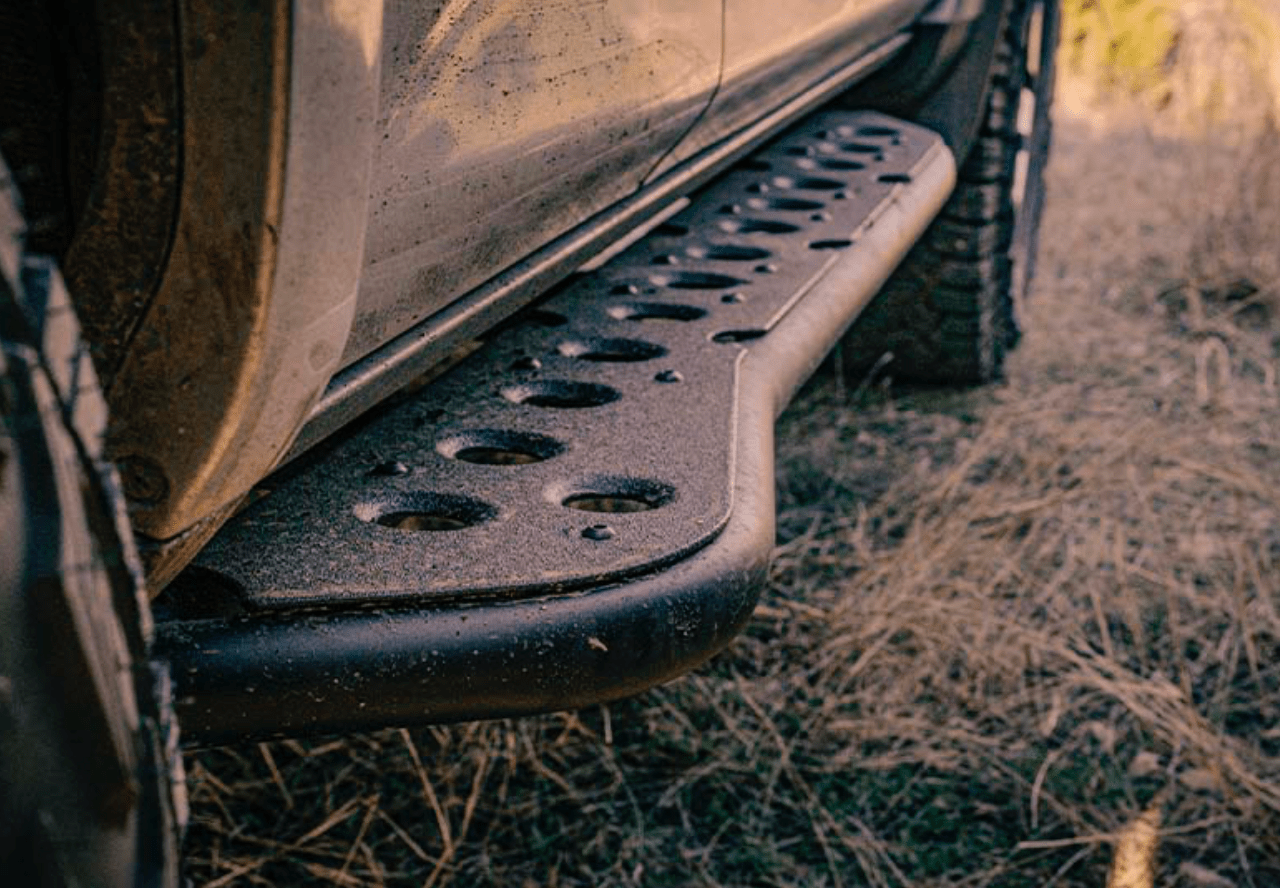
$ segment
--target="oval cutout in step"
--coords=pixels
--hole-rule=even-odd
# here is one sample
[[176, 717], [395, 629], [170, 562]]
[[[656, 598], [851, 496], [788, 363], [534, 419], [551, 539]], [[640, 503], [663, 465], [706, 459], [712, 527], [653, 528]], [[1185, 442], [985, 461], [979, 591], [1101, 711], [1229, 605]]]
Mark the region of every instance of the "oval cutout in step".
[[492, 520], [497, 514], [497, 510], [489, 504], [475, 498], [459, 495], [423, 491], [405, 493], [358, 504], [353, 511], [360, 520], [396, 530], [407, 531], [443, 532], [463, 530]]
[[796, 181], [794, 187], [801, 190], [824, 191], [835, 191], [845, 187], [845, 182], [839, 180], [817, 177], [805, 177]]
[[774, 220], [751, 218], [724, 219], [717, 223], [720, 229], [729, 233], [745, 233], [789, 234], [799, 230], [799, 226], [790, 223]]
[[746, 342], [760, 338], [766, 335], [767, 331], [762, 329], [743, 329], [739, 330], [728, 330], [717, 332], [711, 337], [713, 342], [722, 343], [737, 343]]
[[757, 210], [795, 211], [800, 212], [821, 210], [825, 205], [820, 201], [802, 198], [786, 197], [771, 197], [769, 198], [753, 198], [748, 201], [749, 206]]
[[859, 127], [856, 132], [856, 136], [864, 138], [888, 138], [896, 141], [900, 136], [899, 130], [889, 127], [873, 125]]
[[504, 387], [501, 391], [502, 396], [513, 403], [528, 406], [555, 409], [583, 409], [603, 406], [619, 399], [622, 395], [617, 390], [601, 384], [567, 380], [542, 380], [517, 385]]
[[439, 441], [436, 446], [437, 451], [448, 458], [479, 465], [503, 466], [524, 465], [545, 461], [562, 453], [565, 448], [562, 443], [546, 435], [510, 430], [481, 429], [455, 433]]
[[710, 244], [690, 247], [686, 252], [693, 258], [736, 262], [757, 261], [768, 258], [771, 254], [768, 250], [754, 246], [734, 244]]
[[726, 275], [712, 272], [694, 271], [677, 271], [666, 274], [656, 275], [650, 279], [657, 285], [679, 290], [705, 290], [726, 289], [745, 284], [743, 280]]
[[665, 355], [667, 350], [659, 345], [642, 340], [621, 338], [586, 338], [562, 341], [556, 348], [561, 355], [591, 362], [608, 363], [630, 363], [646, 361]]
[[865, 169], [865, 164], [857, 161], [834, 157], [830, 158], [823, 158], [817, 161], [817, 165], [826, 169], [838, 171], [853, 171]]
[[667, 320], [685, 322], [697, 320], [707, 315], [707, 311], [700, 307], [673, 303], [651, 302], [632, 302], [610, 306], [606, 311], [612, 317], [619, 320], [645, 321], [654, 320]]
[[580, 511], [609, 514], [620, 514], [646, 512], [663, 507], [675, 499], [675, 489], [669, 484], [648, 479], [620, 476], [599, 476], [580, 480], [554, 489], [549, 493], [550, 497], [566, 507]]

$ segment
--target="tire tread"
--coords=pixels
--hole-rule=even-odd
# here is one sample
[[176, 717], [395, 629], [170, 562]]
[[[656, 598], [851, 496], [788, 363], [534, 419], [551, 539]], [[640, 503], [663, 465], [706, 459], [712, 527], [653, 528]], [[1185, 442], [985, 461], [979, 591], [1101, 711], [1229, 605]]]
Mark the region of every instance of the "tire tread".
[[[980, 384], [1001, 379], [1006, 355], [1020, 339], [1014, 304], [1019, 283], [1010, 256], [1014, 246], [1016, 223], [1012, 196], [1017, 158], [1023, 143], [1017, 129], [1018, 110], [1025, 79], [1026, 27], [1034, 0], [1012, 0], [996, 52], [983, 122], [976, 142], [959, 169], [955, 190], [942, 211], [845, 338], [842, 351], [845, 369], [859, 375], [884, 364], [880, 356], [892, 354], [887, 371], [895, 379], [923, 383]], [[1038, 177], [1043, 155], [1033, 165], [1037, 180], [1028, 183], [1028, 194], [1042, 186]], [[1040, 200], [1036, 194], [1027, 224], [1037, 226]], [[1045, 15], [1057, 15], [1051, 0]], [[1055, 33], [1046, 23], [1046, 36]]]

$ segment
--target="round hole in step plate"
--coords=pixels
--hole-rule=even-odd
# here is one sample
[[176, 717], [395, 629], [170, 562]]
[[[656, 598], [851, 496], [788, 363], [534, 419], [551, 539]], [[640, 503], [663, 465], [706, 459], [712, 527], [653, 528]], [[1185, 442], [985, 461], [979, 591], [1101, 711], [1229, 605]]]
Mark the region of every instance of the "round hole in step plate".
[[746, 342], [760, 338], [766, 335], [767, 331], [760, 329], [744, 329], [740, 330], [728, 330], [717, 332], [711, 337], [713, 342], [722, 343], [737, 343]]
[[631, 302], [611, 306], [606, 310], [610, 316], [619, 320], [646, 321], [653, 320], [667, 320], [684, 322], [693, 321], [706, 316], [706, 310], [696, 306], [672, 303], [650, 302]]
[[651, 511], [663, 507], [675, 499], [675, 491], [672, 486], [659, 481], [623, 476], [596, 476], [553, 489], [550, 497], [565, 507], [586, 512], [609, 514], [621, 514]]
[[799, 230], [799, 226], [790, 223], [774, 220], [753, 218], [724, 219], [718, 223], [718, 227], [725, 232], [748, 234], [755, 233], [778, 234], [788, 234]]
[[713, 290], [726, 289], [745, 284], [743, 280], [726, 275], [711, 272], [689, 271], [677, 271], [661, 275], [656, 275], [651, 279], [653, 283], [674, 289], [689, 290]]
[[829, 139], [850, 138], [854, 136], [856, 131], [855, 127], [849, 124], [839, 124], [830, 130], [824, 131], [818, 134], [818, 138]]
[[748, 201], [749, 206], [756, 210], [801, 211], [814, 211], [822, 209], [825, 205], [820, 201], [802, 198], [786, 197], [773, 197], [769, 198], [753, 198]]
[[487, 503], [467, 496], [429, 492], [408, 492], [355, 505], [354, 514], [363, 521], [400, 531], [427, 532], [442, 532], [457, 531], [482, 524], [496, 517], [497, 510]]
[[805, 177], [796, 181], [795, 187], [802, 190], [823, 191], [835, 191], [845, 187], [845, 183], [839, 180], [816, 177]]
[[845, 152], [859, 154], [868, 154], [881, 155], [883, 150], [882, 146], [870, 143], [860, 142], [846, 142], [839, 147]]
[[772, 254], [767, 250], [759, 247], [735, 244], [713, 244], [711, 245], [690, 247], [686, 252], [693, 258], [735, 262], [756, 261], [768, 258]]
[[483, 429], [460, 432], [447, 437], [437, 442], [437, 451], [449, 458], [464, 462], [481, 465], [506, 466], [531, 464], [551, 459], [564, 451], [564, 444], [546, 435], [510, 430]]
[[863, 138], [887, 138], [893, 140], [896, 145], [900, 135], [899, 130], [889, 127], [873, 125], [859, 127], [856, 132], [857, 136]]
[[857, 161], [840, 158], [824, 158], [817, 161], [817, 165], [829, 170], [840, 171], [853, 171], [865, 169], [865, 164]]
[[563, 341], [556, 347], [560, 354], [581, 360], [605, 363], [622, 363], [648, 361], [666, 354], [666, 349], [659, 345], [641, 340], [618, 338], [594, 338]]
[[501, 394], [507, 400], [520, 405], [554, 409], [583, 409], [603, 406], [619, 399], [621, 395], [617, 390], [601, 384], [568, 380], [541, 380], [502, 388]]

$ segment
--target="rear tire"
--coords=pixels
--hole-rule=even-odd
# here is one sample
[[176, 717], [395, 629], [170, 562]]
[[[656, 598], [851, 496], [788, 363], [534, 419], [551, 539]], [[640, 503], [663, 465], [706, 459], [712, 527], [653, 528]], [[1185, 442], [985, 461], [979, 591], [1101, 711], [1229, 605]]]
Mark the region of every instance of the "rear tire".
[[165, 672], [152, 669], [147, 649], [148, 606], [115, 472], [101, 455], [106, 408], [69, 299], [53, 261], [25, 253], [23, 218], [9, 171], [0, 160], [0, 873], [12, 885], [168, 888], [177, 884], [179, 823], [183, 820], [182, 778]]
[[976, 141], [961, 165], [955, 190], [942, 212], [844, 338], [841, 350], [845, 373], [861, 377], [876, 368], [901, 381], [937, 384], [979, 384], [1001, 379], [1006, 355], [1019, 341], [1017, 314], [1033, 276], [1037, 237], [1043, 201], [1043, 172], [1048, 153], [1053, 79], [1053, 51], [1058, 31], [1058, 0], [1013, 0], [996, 47], [991, 77], [985, 93], [982, 125]]

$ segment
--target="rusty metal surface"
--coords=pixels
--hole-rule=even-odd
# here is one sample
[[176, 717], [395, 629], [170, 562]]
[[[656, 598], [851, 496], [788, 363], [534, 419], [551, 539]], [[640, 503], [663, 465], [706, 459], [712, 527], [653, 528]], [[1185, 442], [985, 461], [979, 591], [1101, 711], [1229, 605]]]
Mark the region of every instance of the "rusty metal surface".
[[766, 336], [846, 251], [874, 288], [893, 262], [875, 252], [894, 231], [871, 230], [888, 210], [914, 193], [944, 193], [951, 157], [935, 134], [876, 114], [826, 114], [731, 172], [678, 215], [596, 272], [581, 278], [452, 372], [280, 483], [270, 496], [227, 525], [196, 562], [232, 580], [258, 608], [407, 598], [441, 600], [520, 596], [610, 581], [659, 567], [704, 545], [722, 529], [732, 510], [739, 366], [752, 341]]
[[564, 231], [629, 193], [704, 108], [719, 78], [721, 13], [720, 0], [596, 0], [573, 3], [549, 0], [445, 0], [435, 3], [387, 2], [378, 138], [365, 269], [356, 324], [342, 364], [353, 362]]

